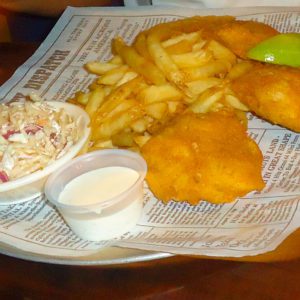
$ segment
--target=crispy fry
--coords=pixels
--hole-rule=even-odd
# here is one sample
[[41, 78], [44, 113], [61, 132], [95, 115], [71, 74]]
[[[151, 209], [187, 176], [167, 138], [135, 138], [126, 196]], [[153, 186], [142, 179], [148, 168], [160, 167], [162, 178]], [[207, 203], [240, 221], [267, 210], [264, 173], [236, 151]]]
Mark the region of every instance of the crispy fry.
[[[130, 124], [136, 120], [141, 117], [142, 113], [138, 108], [134, 107], [131, 108], [127, 110], [118, 112], [111, 117], [112, 118], [107, 118], [96, 124], [92, 122], [91, 124], [92, 130], [92, 140], [99, 140], [108, 139], [130, 125]], [[97, 126], [95, 129], [95, 125]]]
[[151, 57], [148, 51], [146, 40], [146, 36], [144, 32], [140, 32], [135, 39], [134, 43], [133, 41], [133, 46], [138, 53], [140, 55], [146, 59], [146, 60], [151, 61]]
[[188, 68], [184, 69], [185, 76], [189, 79], [186, 81], [192, 81], [197, 80], [201, 78], [206, 78], [215, 76], [220, 77], [225, 76], [225, 74], [229, 71], [230, 67], [230, 63], [226, 61], [220, 60], [215, 60], [204, 65], [196, 68]]
[[143, 102], [145, 104], [149, 104], [157, 102], [162, 102], [171, 100], [172, 101], [178, 101], [182, 99], [183, 95], [180, 91], [171, 85], [170, 84], [166, 84], [166, 85], [157, 86], [153, 85], [149, 86], [142, 90], [140, 94], [138, 96], [139, 100]]
[[104, 102], [105, 96], [105, 91], [103, 88], [99, 87], [95, 89], [90, 93], [90, 96], [85, 108], [86, 111], [89, 115], [92, 118], [94, 114], [102, 103]]
[[155, 119], [162, 119], [164, 116], [168, 111], [168, 107], [167, 103], [163, 102], [157, 102], [159, 103], [154, 103], [150, 104], [145, 107], [145, 110], [147, 114]]
[[232, 65], [235, 64], [236, 60], [236, 57], [233, 52], [232, 52], [227, 48], [218, 42], [214, 40], [211, 40], [208, 44], [206, 48], [212, 52], [214, 57], [218, 60], [222, 60], [230, 62]]
[[102, 114], [106, 112], [108, 112], [112, 110], [119, 105], [122, 101], [126, 99], [131, 95], [138, 92], [143, 86], [144, 88], [144, 82], [142, 78], [141, 77], [137, 77], [133, 79], [118, 87], [114, 90], [108, 95], [106, 100], [102, 106], [98, 108], [98, 114]]
[[152, 83], [159, 85], [165, 83], [166, 81], [164, 76], [161, 72], [151, 61], [147, 61], [145, 58], [138, 54], [136, 50], [132, 47], [127, 46], [120, 38], [113, 39], [113, 48], [131, 68], [143, 76]]
[[102, 75], [109, 71], [118, 67], [118, 65], [111, 63], [107, 62], [91, 61], [86, 64], [85, 67], [86, 68], [88, 72], [98, 75]]
[[232, 67], [227, 75], [227, 79], [233, 80], [241, 76], [249, 71], [250, 71], [254, 64], [249, 61], [242, 61], [236, 64]]
[[129, 72], [126, 72], [122, 78], [115, 84], [116, 87], [120, 86], [129, 81], [137, 77], [138, 75], [137, 73], [132, 71], [127, 71]]
[[138, 133], [142, 133], [145, 132], [149, 123], [149, 119], [145, 118], [140, 118], [142, 119], [139, 119], [133, 122], [130, 126], [133, 131]]
[[207, 77], [209, 78], [205, 78], [194, 81], [189, 82], [186, 84], [189, 91], [189, 93], [190, 93], [196, 96], [197, 95], [201, 94], [208, 89], [218, 85], [221, 85], [223, 81], [221, 79], [213, 77]]
[[122, 79], [125, 74], [128, 70], [128, 66], [124, 65], [120, 66], [118, 66], [118, 67], [111, 70], [110, 70], [101, 76], [97, 81], [98, 84], [109, 85], [114, 85]]
[[162, 40], [162, 45], [166, 50], [168, 54], [182, 54], [184, 53], [193, 51], [194, 47], [194, 45], [199, 41], [197, 40], [201, 40], [201, 36], [200, 32], [193, 32], [188, 34], [184, 33], [182, 34], [163, 41]]
[[160, 31], [151, 33], [147, 38], [147, 44], [148, 50], [153, 60], [158, 67], [171, 82], [173, 82], [177, 85], [182, 85], [184, 81], [183, 76], [179, 70], [179, 68], [168, 54], [166, 50], [161, 46], [161, 41], [170, 34], [169, 30], [162, 30]]
[[245, 111], [249, 111], [249, 108], [239, 100], [236, 96], [228, 94], [228, 95], [225, 96], [225, 101], [232, 107], [238, 109], [236, 110]]
[[207, 113], [211, 108], [214, 104], [222, 98], [224, 94], [222, 90], [220, 91], [215, 91], [217, 92], [209, 91], [205, 92], [199, 96], [199, 97], [189, 108], [189, 110], [193, 111], [195, 113]]
[[120, 56], [116, 55], [112, 57], [109, 61], [109, 63], [117, 65], [122, 65], [123, 63], [123, 62]]
[[86, 105], [87, 104], [89, 99], [90, 93], [85, 93], [81, 91], [77, 92], [75, 96], [77, 100], [77, 102], [83, 105]]
[[209, 62], [212, 58], [212, 57], [208, 51], [202, 50], [198, 50], [200, 51], [189, 52], [181, 54], [177, 54], [171, 55], [171, 58], [179, 68], [189, 68], [198, 67], [203, 65]]
[[168, 106], [168, 110], [170, 114], [174, 114], [179, 111], [180, 106], [181, 106], [179, 101], [168, 101], [167, 104]]
[[134, 139], [135, 142], [140, 148], [148, 142], [151, 137], [150, 135], [144, 135], [140, 136], [135, 136]]
[[114, 148], [114, 146], [111, 140], [109, 139], [107, 140], [103, 140], [97, 141], [97, 142], [93, 144], [92, 148], [89, 150], [92, 151], [102, 149], [109, 149]]
[[134, 137], [132, 133], [131, 132], [127, 132], [123, 131], [111, 137], [113, 138], [111, 139], [114, 146], [123, 147], [130, 147], [134, 146]]
[[162, 46], [165, 48], [170, 47], [176, 45], [181, 42], [184, 41], [188, 42], [191, 46], [197, 42], [201, 37], [201, 35], [200, 31], [195, 31], [197, 32], [185, 33], [184, 33], [168, 39], [162, 42]]

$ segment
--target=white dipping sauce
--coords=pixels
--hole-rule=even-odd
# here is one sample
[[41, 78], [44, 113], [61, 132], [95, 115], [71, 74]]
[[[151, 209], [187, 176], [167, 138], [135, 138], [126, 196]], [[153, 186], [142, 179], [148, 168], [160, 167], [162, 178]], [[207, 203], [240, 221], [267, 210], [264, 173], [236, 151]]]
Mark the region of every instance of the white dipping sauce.
[[111, 198], [117, 196], [132, 186], [136, 182], [139, 177], [139, 173], [132, 169], [125, 167], [106, 167], [87, 172], [71, 180], [64, 188], [59, 197], [59, 202], [74, 205], [87, 205], [102, 202]]
[[[78, 213], [68, 212], [67, 208], [62, 209], [62, 213], [65, 219], [75, 233], [82, 238], [89, 240], [96, 241], [111, 239], [121, 235], [126, 232], [138, 222], [142, 209], [142, 182], [130, 196], [130, 198], [121, 199], [118, 203], [114, 204], [110, 207], [103, 208], [102, 211], [97, 208], [92, 209], [88, 212]], [[71, 205], [79, 208], [80, 206], [84, 207], [88, 205], [97, 204], [118, 196], [127, 190], [135, 184], [139, 177], [139, 173], [132, 169], [125, 167], [105, 167], [84, 173], [70, 181], [60, 193], [58, 201], [61, 203]]]

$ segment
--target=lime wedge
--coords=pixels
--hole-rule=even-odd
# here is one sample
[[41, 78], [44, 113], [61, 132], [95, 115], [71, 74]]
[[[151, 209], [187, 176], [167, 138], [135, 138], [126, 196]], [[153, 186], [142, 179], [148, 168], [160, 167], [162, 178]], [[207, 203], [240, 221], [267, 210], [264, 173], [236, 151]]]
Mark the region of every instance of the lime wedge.
[[279, 34], [263, 41], [252, 48], [248, 52], [246, 57], [256, 60], [274, 64], [286, 65], [294, 67], [300, 67], [300, 34], [296, 33], [286, 33], [284, 34]]

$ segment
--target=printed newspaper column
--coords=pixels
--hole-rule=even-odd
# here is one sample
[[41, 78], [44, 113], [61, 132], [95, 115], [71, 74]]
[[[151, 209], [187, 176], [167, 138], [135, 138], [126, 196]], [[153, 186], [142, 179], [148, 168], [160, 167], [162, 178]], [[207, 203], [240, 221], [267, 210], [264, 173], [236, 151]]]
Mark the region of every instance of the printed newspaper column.
[[57, 255], [74, 256], [87, 255], [102, 247], [109, 245], [109, 242], [102, 242], [96, 243], [83, 240], [76, 236], [66, 224], [61, 216], [55, 208], [51, 205], [43, 197], [39, 197], [34, 200], [12, 205], [0, 206], [0, 227], [1, 241], [20, 247], [24, 250], [31, 252], [41, 252], [47, 255]]
[[129, 233], [124, 235], [119, 245], [130, 247], [135, 247], [152, 250], [158, 247], [160, 250], [176, 253], [203, 254], [225, 256], [241, 256], [250, 255], [254, 252], [259, 253], [266, 252], [281, 240], [283, 235], [292, 224], [295, 216], [299, 214], [298, 208], [300, 197], [284, 197], [276, 198], [260, 196], [255, 199], [251, 197], [238, 200], [232, 204], [217, 205], [202, 201], [196, 206], [192, 206], [185, 202], [171, 202], [164, 204], [153, 197], [149, 190], [146, 194], [146, 201], [143, 218], [137, 227]]

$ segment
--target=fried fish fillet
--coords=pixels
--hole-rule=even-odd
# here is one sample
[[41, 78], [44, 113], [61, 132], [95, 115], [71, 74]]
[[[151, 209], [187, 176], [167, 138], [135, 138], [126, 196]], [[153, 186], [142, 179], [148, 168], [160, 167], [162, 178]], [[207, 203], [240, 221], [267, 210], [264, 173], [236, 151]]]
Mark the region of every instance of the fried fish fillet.
[[273, 36], [278, 34], [279, 32], [270, 26], [266, 24], [260, 22], [254, 21], [243, 21], [233, 20], [235, 21], [227, 22], [215, 30], [216, 38], [238, 56], [242, 58], [247, 58], [247, 52], [253, 47], [262, 41]]
[[187, 201], [191, 204], [197, 204], [201, 199], [216, 203], [229, 202], [254, 190], [261, 190], [264, 186], [264, 182], [261, 176], [262, 155], [256, 143], [247, 136], [246, 128], [232, 112], [222, 111], [199, 115], [190, 113], [179, 116], [153, 137], [142, 147], [141, 151], [148, 165], [147, 181], [150, 188], [157, 197], [165, 202], [173, 199], [179, 201]]
[[300, 69], [296, 68], [269, 64], [257, 63], [250, 71], [234, 80], [231, 84], [231, 88], [242, 103], [248, 106], [250, 110], [259, 116], [271, 122], [288, 128], [296, 132], [300, 132]]

